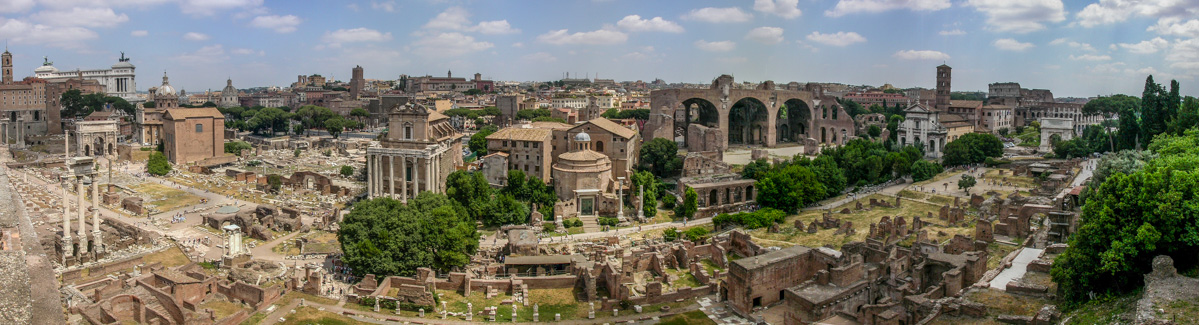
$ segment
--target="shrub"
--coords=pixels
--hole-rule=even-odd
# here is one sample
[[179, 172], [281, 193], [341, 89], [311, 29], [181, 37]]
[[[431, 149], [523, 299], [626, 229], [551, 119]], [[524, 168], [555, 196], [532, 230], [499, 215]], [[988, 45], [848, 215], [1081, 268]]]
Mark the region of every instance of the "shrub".
[[374, 306], [375, 302], [376, 299], [372, 297], [363, 297], [359, 299], [359, 304], [365, 306]]
[[354, 172], [354, 168], [350, 166], [346, 165], [345, 165], [340, 168], [340, 174], [343, 176], [348, 177], [352, 176]]
[[688, 240], [693, 242], [697, 242], [706, 237], [709, 233], [707, 229], [702, 227], [696, 227], [688, 229], [684, 233], [684, 234]]
[[618, 218], [608, 217], [599, 217], [597, 220], [599, 225], [602, 226], [617, 226], [620, 222]]
[[668, 228], [663, 231], [664, 239], [664, 240], [669, 241], [674, 241], [678, 239], [680, 235], [676, 228]]
[[993, 167], [1001, 165], [1010, 164], [1011, 162], [1010, 160], [1006, 160], [991, 158], [993, 157], [989, 157], [985, 160], [984, 164], [989, 167]]
[[912, 164], [911, 170], [913, 181], [922, 181], [930, 179], [943, 171], [943, 167], [936, 163], [923, 160], [920, 160]]
[[769, 226], [774, 223], [780, 223], [785, 220], [787, 213], [783, 211], [770, 208], [766, 208], [753, 212], [747, 212], [732, 214], [721, 214], [713, 218], [713, 222], [718, 228], [722, 228], [727, 225], [734, 224], [740, 225], [747, 229], [755, 229]]
[[677, 201], [676, 197], [670, 194], [665, 194], [663, 198], [662, 197], [663, 208], [664, 208], [668, 210], [673, 210], [677, 202]]
[[546, 232], [552, 232], [556, 230], [556, 226], [554, 223], [550, 222], [545, 222], [547, 223], [543, 223], [543, 231]]
[[163, 153], [159, 152], [155, 152], [151, 154], [147, 163], [147, 172], [154, 175], [159, 176], [163, 176], [167, 174], [171, 171], [171, 166], [169, 162]]

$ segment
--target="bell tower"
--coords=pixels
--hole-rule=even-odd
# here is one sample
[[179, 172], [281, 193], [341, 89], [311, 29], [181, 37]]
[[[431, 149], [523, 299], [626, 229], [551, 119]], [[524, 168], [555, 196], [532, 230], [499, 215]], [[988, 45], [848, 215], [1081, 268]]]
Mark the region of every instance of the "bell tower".
[[948, 110], [951, 98], [951, 67], [945, 64], [937, 66], [935, 108], [938, 112], [944, 112]]
[[13, 81], [13, 76], [12, 55], [7, 49], [0, 56], [0, 69], [2, 69], [2, 84], [11, 84]]

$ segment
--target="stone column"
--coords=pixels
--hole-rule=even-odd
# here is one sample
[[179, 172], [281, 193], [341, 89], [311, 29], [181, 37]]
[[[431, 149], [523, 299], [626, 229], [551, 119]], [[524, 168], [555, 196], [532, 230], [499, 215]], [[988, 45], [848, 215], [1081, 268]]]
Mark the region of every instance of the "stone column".
[[389, 191], [389, 197], [395, 200], [395, 181], [394, 164], [395, 156], [389, 156], [387, 165], [389, 170], [387, 183]]
[[72, 256], [74, 253], [70, 223], [71, 223], [70, 216], [70, 194], [68, 190], [70, 188], [70, 184], [64, 176], [63, 179], [62, 193], [63, 193], [61, 202], [63, 206], [63, 244], [64, 256]]
[[412, 197], [415, 198], [419, 194], [420, 188], [420, 178], [422, 174], [419, 166], [420, 158], [414, 158], [413, 163], [412, 170], [413, 174], [412, 189]]
[[425, 169], [426, 169], [425, 178], [425, 191], [434, 191], [433, 183], [432, 179], [433, 167], [433, 156], [429, 156], [426, 160]]
[[408, 160], [407, 157], [401, 157], [401, 174], [400, 178], [401, 186], [401, 203], [407, 203], [408, 194], [407, 177], [408, 170], [407, 165]]
[[80, 240], [80, 245], [79, 252], [81, 255], [87, 253], [87, 245], [85, 221], [85, 194], [86, 190], [82, 176], [78, 177], [77, 192], [77, 212], [79, 223], [78, 236]]
[[97, 253], [103, 253], [102, 240], [102, 235], [100, 230], [99, 203], [99, 199], [98, 180], [94, 176], [91, 187], [92, 193], [92, 200], [91, 204], [92, 210], [93, 230], [92, 232], [94, 247], [93, 251]]

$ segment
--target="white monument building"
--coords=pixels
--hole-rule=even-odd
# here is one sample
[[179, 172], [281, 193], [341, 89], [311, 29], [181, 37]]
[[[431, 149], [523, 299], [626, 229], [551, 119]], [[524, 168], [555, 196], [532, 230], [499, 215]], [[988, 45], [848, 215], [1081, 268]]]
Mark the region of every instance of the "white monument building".
[[106, 93], [111, 96], [120, 97], [130, 102], [140, 102], [145, 101], [136, 95], [135, 66], [129, 62], [131, 58], [125, 58], [123, 51], [119, 62], [113, 65], [108, 69], [100, 69], [65, 71], [61, 71], [56, 68], [47, 60], [45, 64], [35, 70], [35, 77], [50, 81], [75, 78], [81, 75], [83, 79], [95, 80], [106, 87]]

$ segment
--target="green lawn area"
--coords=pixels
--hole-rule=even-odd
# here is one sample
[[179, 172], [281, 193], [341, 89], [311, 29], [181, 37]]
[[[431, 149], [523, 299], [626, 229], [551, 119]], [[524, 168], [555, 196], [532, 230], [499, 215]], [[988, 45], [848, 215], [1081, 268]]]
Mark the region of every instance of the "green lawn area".
[[710, 259], [702, 259], [701, 263], [706, 271], [711, 275], [712, 274], [716, 271], [724, 271], [724, 269], [718, 266]]
[[996, 241], [988, 244], [988, 253], [989, 255], [987, 265], [987, 269], [993, 269], [999, 266], [1000, 262], [1009, 254], [1020, 247], [1000, 243]]
[[685, 325], [708, 324], [717, 324], [709, 318], [701, 311], [697, 310], [666, 317], [661, 320], [660, 325]]
[[1157, 307], [1161, 309], [1156, 315], [1160, 319], [1171, 320], [1178, 324], [1199, 324], [1199, 299], [1191, 299], [1189, 300], [1180, 300], [1171, 302], [1163, 305], [1159, 303]]
[[[903, 216], [910, 226], [914, 216], [921, 216], [923, 221], [934, 223], [925, 227], [928, 231], [930, 240], [942, 241], [950, 239], [956, 234], [968, 235], [973, 233], [973, 225], [968, 223], [959, 227], [945, 227], [937, 224], [941, 222], [937, 219], [929, 220], [926, 216], [931, 212], [934, 216], [939, 214], [940, 206], [911, 200], [904, 199], [899, 208], [890, 208], [874, 207], [868, 211], [854, 212], [847, 214], [841, 214], [837, 212], [844, 208], [854, 209], [855, 203], [851, 202], [833, 209], [833, 217], [839, 218], [844, 222], [852, 222], [856, 232], [853, 236], [835, 235], [836, 229], [820, 229], [816, 234], [810, 234], [805, 231], [796, 230], [793, 226], [795, 220], [803, 220], [805, 226], [816, 220], [820, 220], [824, 210], [811, 210], [803, 211], [797, 216], [789, 216], [781, 227], [780, 233], [769, 233], [766, 228], [751, 230], [750, 234], [757, 239], [763, 239], [767, 241], [763, 246], [788, 243], [810, 247], [820, 247], [827, 244], [838, 248], [846, 243], [865, 240], [871, 223], [876, 223], [884, 216]], [[864, 208], [869, 207], [869, 198], [894, 202], [894, 197], [878, 194], [874, 194], [858, 200], [863, 203]], [[946, 236], [938, 236], [939, 231], [945, 232]]]
[[149, 196], [149, 200], [143, 203], [147, 206], [155, 208], [158, 212], [164, 212], [184, 207], [200, 204], [202, 197], [191, 194], [181, 190], [155, 183], [146, 182], [129, 187], [140, 194]]
[[199, 306], [202, 308], [209, 308], [215, 311], [216, 319], [222, 319], [239, 311], [244, 309], [241, 305], [226, 301], [224, 300], [212, 299]]
[[[530, 307], [517, 306], [517, 321], [532, 321], [533, 310], [532, 305], [537, 304], [540, 321], [552, 320], [555, 313], [561, 314], [563, 319], [577, 319], [586, 317], [587, 309], [587, 303], [579, 302], [573, 289], [534, 289], [529, 292]], [[511, 322], [512, 306], [500, 304], [503, 300], [511, 297], [503, 293], [487, 300], [485, 293], [481, 291], [474, 291], [468, 298], [455, 291], [437, 290], [441, 300], [445, 301], [450, 311], [463, 312], [467, 311], [467, 302], [471, 302], [474, 312], [478, 312], [489, 306], [498, 306], [496, 322]], [[482, 316], [476, 316], [473, 321], [483, 321], [487, 318]], [[426, 312], [427, 318], [434, 318], [433, 313]]]
[[285, 315], [286, 321], [279, 323], [285, 325], [307, 325], [312, 324], [329, 325], [352, 324], [369, 324], [358, 321], [345, 316], [326, 311], [322, 311], [309, 306], [297, 307], [296, 312]]
[[[995, 180], [1001, 180], [1005, 178], [1009, 182], [1018, 187], [1027, 188], [1038, 188], [1040, 182], [1034, 178], [1025, 176], [1014, 176], [1012, 170], [1008, 169], [990, 169], [984, 175], [984, 179]], [[1000, 171], [1003, 171], [1004, 175], [1002, 176], [999, 175]]]
[[1139, 288], [1137, 291], [1123, 296], [1107, 298], [1103, 297], [1093, 300], [1069, 312], [1062, 315], [1063, 320], [1070, 319], [1063, 324], [1075, 325], [1096, 324], [1131, 324], [1133, 320], [1137, 302], [1141, 295], [1141, 291]]
[[968, 300], [986, 305], [988, 318], [993, 318], [999, 315], [1033, 316], [1044, 306], [1048, 304], [1055, 304], [1055, 301], [1049, 300], [1044, 298], [1011, 294], [1001, 291], [989, 288], [969, 291], [965, 296]]
[[[308, 239], [304, 253], [336, 253], [340, 252], [340, 245], [338, 241], [336, 233], [321, 230], [317, 230], [294, 238], [304, 238]], [[286, 255], [297, 255], [301, 253], [294, 240], [290, 240], [271, 248], [274, 252]]]

